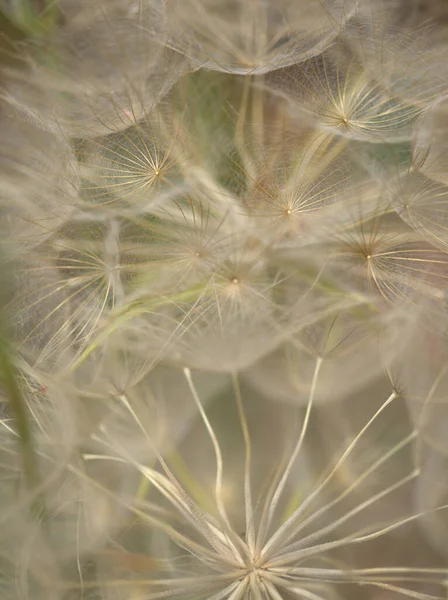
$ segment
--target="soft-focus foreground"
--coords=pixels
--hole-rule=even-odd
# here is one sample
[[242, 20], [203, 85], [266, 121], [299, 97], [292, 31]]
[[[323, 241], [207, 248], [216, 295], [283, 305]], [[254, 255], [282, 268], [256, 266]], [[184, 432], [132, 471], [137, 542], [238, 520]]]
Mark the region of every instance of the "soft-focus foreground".
[[447, 600], [448, 596], [448, 28], [442, 1], [403, 0], [26, 0], [2, 3], [0, 54], [0, 262], [1, 273], [0, 364], [0, 597], [4, 600]]

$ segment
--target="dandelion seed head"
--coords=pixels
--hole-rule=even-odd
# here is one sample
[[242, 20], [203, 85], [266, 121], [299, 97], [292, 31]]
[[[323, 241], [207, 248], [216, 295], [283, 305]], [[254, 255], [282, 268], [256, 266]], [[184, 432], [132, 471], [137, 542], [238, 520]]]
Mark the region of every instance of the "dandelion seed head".
[[[356, 591], [359, 585], [373, 586], [393, 583], [406, 598], [409, 576], [427, 581], [438, 590], [443, 583], [442, 567], [352, 567], [343, 549], [354, 546], [360, 556], [364, 545], [378, 548], [377, 539], [400, 544], [393, 532], [420, 518], [420, 512], [402, 513], [407, 488], [422, 475], [409, 463], [415, 434], [403, 419], [402, 402], [394, 393], [379, 401], [373, 401], [369, 411], [359, 404], [356, 419], [349, 402], [339, 418], [317, 411], [312, 402], [322, 364], [318, 358], [308, 408], [295, 410], [264, 401], [233, 375], [231, 396], [226, 380], [226, 419], [222, 419], [222, 403], [203, 404], [201, 376], [184, 368], [185, 406], [190, 405], [195, 415], [173, 446], [162, 441], [138, 396], [137, 389], [148, 391], [147, 386], [130, 386], [125, 393], [110, 398], [104, 407], [109, 417], [99, 419], [81, 443], [81, 457], [67, 460], [61, 475], [65, 483], [49, 489], [50, 528], [56, 539], [47, 549], [48, 562], [54, 561], [56, 549], [66, 565], [64, 572], [40, 578], [30, 571], [27, 576], [37, 595], [83, 590], [107, 590], [112, 586], [147, 586], [155, 593], [185, 599], [218, 595], [230, 598], [233, 593], [255, 597], [260, 593], [273, 600], [284, 594], [314, 598], [312, 593], [337, 594], [340, 585]], [[315, 435], [326, 418], [333, 421], [332, 435]], [[131, 437], [147, 445], [147, 457], [132, 450]], [[31, 557], [43, 540], [29, 539]], [[166, 397], [160, 396], [159, 408], [163, 414]], [[127, 434], [117, 428], [126, 419]], [[399, 432], [394, 424], [397, 419], [402, 423]], [[275, 431], [282, 432], [282, 436], [266, 435]], [[380, 445], [370, 445], [378, 435]], [[327, 511], [338, 508], [331, 519]], [[333, 561], [341, 550], [341, 560]], [[94, 564], [96, 577], [89, 570]], [[227, 439], [226, 430], [234, 435]], [[434, 508], [441, 506], [436, 498]]]
[[412, 24], [417, 13], [401, 1], [268, 0], [64, 0], [43, 10], [7, 8], [21, 37], [2, 58], [1, 123], [6, 135], [0, 154], [0, 269], [5, 287], [0, 308], [0, 525], [0, 594], [7, 600], [163, 600], [370, 600], [389, 597], [437, 600], [446, 595], [447, 444], [446, 437], [448, 379], [447, 242], [445, 151], [446, 40]]

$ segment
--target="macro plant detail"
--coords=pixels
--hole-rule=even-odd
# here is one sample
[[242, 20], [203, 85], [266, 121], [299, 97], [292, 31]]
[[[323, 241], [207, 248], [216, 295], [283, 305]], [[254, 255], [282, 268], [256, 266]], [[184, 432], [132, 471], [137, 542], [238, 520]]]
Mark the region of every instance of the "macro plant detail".
[[445, 150], [448, 39], [442, 1], [411, 0], [21, 0], [0, 5], [0, 119], [2, 124], [0, 218], [0, 595], [7, 600], [191, 600], [442, 600], [448, 598], [448, 292], [447, 177]]

